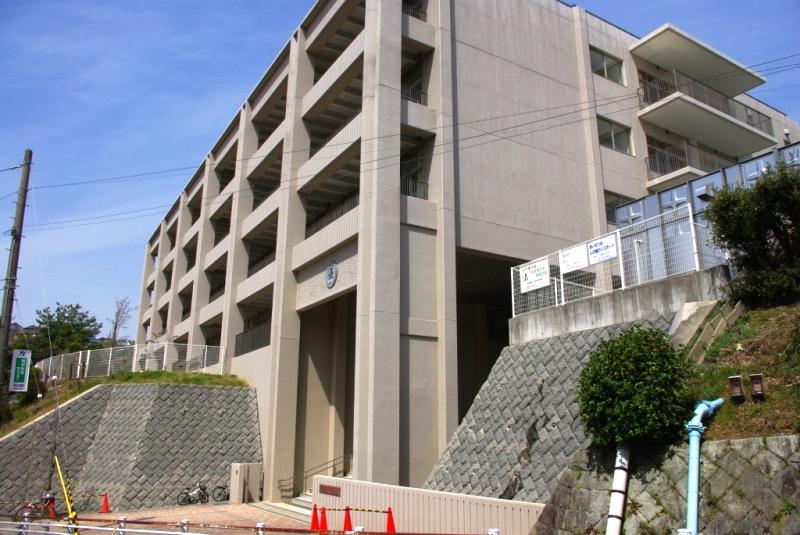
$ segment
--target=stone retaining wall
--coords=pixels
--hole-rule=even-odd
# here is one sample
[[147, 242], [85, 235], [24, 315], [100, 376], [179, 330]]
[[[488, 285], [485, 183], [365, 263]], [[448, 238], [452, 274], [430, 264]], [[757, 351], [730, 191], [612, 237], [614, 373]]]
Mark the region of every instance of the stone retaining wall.
[[186, 385], [144, 384], [139, 385], [101, 385], [61, 409], [59, 414], [52, 413], [0, 441], [0, 510], [6, 511], [25, 500], [35, 500], [47, 488], [57, 491], [58, 509], [64, 508], [57, 477], [50, 466], [54, 446], [62, 464], [68, 469], [78, 512], [97, 512], [101, 492], [108, 492], [112, 508], [119, 510], [174, 505], [177, 492], [201, 479], [210, 487], [228, 482], [231, 462], [262, 462], [255, 391], [247, 388]]

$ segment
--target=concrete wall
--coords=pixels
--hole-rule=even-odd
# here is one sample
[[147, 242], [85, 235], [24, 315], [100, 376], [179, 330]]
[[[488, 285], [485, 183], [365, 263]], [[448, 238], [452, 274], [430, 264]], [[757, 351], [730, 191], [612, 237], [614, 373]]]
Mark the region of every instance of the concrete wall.
[[231, 462], [260, 462], [261, 452], [254, 391], [246, 388], [159, 384], [155, 385], [101, 385], [61, 407], [59, 424], [53, 412], [0, 440], [0, 493], [6, 509], [10, 504], [37, 499], [46, 488], [58, 494], [57, 503], [63, 504], [57, 476], [50, 474], [51, 450], [54, 440], [61, 465], [68, 471], [78, 512], [98, 510], [101, 493], [108, 492], [112, 508], [120, 510], [176, 505], [177, 492], [202, 480], [211, 488], [229, 481]]
[[588, 329], [641, 320], [657, 316], [676, 312], [687, 302], [716, 300], [725, 297], [728, 278], [725, 268], [720, 267], [701, 272], [695, 272], [661, 281], [649, 283], [570, 303], [564, 306], [553, 307], [519, 315], [511, 319], [509, 323], [511, 344], [518, 344]]
[[397, 531], [401, 533], [486, 533], [488, 529], [497, 528], [501, 534], [514, 535], [525, 535], [537, 520], [544, 506], [538, 503], [517, 502], [372, 483], [362, 481], [315, 477], [313, 487], [313, 501], [319, 507], [324, 506], [330, 511], [327, 516], [329, 529], [339, 530], [343, 525], [343, 507], [350, 506], [353, 526], [364, 526], [368, 532], [384, 532], [386, 527], [386, 514], [380, 513], [391, 506]]
[[[800, 532], [800, 474], [796, 466], [800, 460], [800, 440], [797, 435], [704, 442], [701, 448], [701, 484], [700, 531], [707, 534], [760, 533], [793, 535]], [[631, 534], [674, 533], [685, 526], [686, 501], [687, 445], [681, 444], [665, 450], [662, 446], [633, 448], [624, 531]], [[531, 533], [537, 535], [561, 535], [604, 532], [614, 463], [614, 452], [589, 449], [576, 452], [568, 461], [552, 497]]]

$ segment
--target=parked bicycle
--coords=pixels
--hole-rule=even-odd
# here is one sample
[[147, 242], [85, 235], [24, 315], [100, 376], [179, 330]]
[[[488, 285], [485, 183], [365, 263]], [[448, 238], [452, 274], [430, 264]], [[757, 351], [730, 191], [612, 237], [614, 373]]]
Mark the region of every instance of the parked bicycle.
[[200, 480], [192, 491], [188, 486], [177, 495], [177, 501], [179, 505], [195, 504], [199, 502], [204, 503], [208, 502], [209, 496], [206, 485], [204, 485]]
[[212, 492], [213, 499], [217, 502], [226, 501], [230, 499], [230, 490], [228, 484], [224, 485], [216, 486]]
[[27, 502], [18, 507], [14, 513], [14, 520], [18, 522], [22, 520], [26, 512], [30, 513], [30, 518], [40, 518], [51, 515], [55, 518], [55, 496], [48, 492], [44, 492], [42, 495], [40, 500], [36, 502]]

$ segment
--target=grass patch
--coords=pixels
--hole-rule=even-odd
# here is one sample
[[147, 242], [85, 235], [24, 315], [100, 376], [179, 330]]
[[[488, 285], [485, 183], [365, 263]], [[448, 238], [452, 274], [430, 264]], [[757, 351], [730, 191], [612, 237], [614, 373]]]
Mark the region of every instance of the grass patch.
[[[707, 349], [704, 363], [695, 368], [690, 387], [693, 399], [705, 399], [724, 398], [727, 402], [715, 413], [713, 424], [709, 426], [705, 436], [709, 439], [723, 439], [788, 434], [800, 431], [800, 304], [781, 307], [751, 311], [744, 315]], [[732, 375], [741, 375], [747, 395], [744, 402], [738, 405], [730, 401], [727, 378]], [[765, 399], [761, 402], [751, 400], [749, 394], [749, 374], [764, 374]]]
[[[181, 384], [215, 386], [224, 386], [247, 387], [247, 383], [234, 375], [219, 375], [185, 372], [177, 373], [161, 371], [146, 371], [142, 372], [118, 372], [106, 377], [62, 380], [58, 382], [58, 399], [61, 404], [100, 384]], [[12, 396], [12, 415], [10, 421], [2, 423], [0, 427], [0, 436], [4, 436], [54, 408], [56, 403], [55, 390], [51, 387], [42, 399], [30, 404], [20, 404], [21, 396]], [[35, 388], [32, 384], [29, 388]]]

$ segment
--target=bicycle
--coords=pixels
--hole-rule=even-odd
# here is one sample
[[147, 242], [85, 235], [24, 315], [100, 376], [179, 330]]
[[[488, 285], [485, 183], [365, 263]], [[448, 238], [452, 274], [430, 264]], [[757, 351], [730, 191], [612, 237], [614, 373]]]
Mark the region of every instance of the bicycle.
[[36, 502], [28, 502], [24, 503], [14, 512], [14, 521], [20, 521], [23, 519], [25, 512], [29, 513], [30, 518], [41, 518], [47, 516], [55, 517], [55, 496], [46, 491], [42, 495], [40, 500]]
[[226, 483], [225, 485], [221, 485], [214, 488], [212, 495], [213, 499], [217, 502], [226, 501], [230, 499], [230, 491], [229, 487]]
[[181, 505], [195, 504], [199, 502], [204, 503], [208, 502], [209, 496], [206, 485], [199, 481], [191, 492], [189, 487], [187, 487], [178, 494], [177, 499], [178, 504]]

